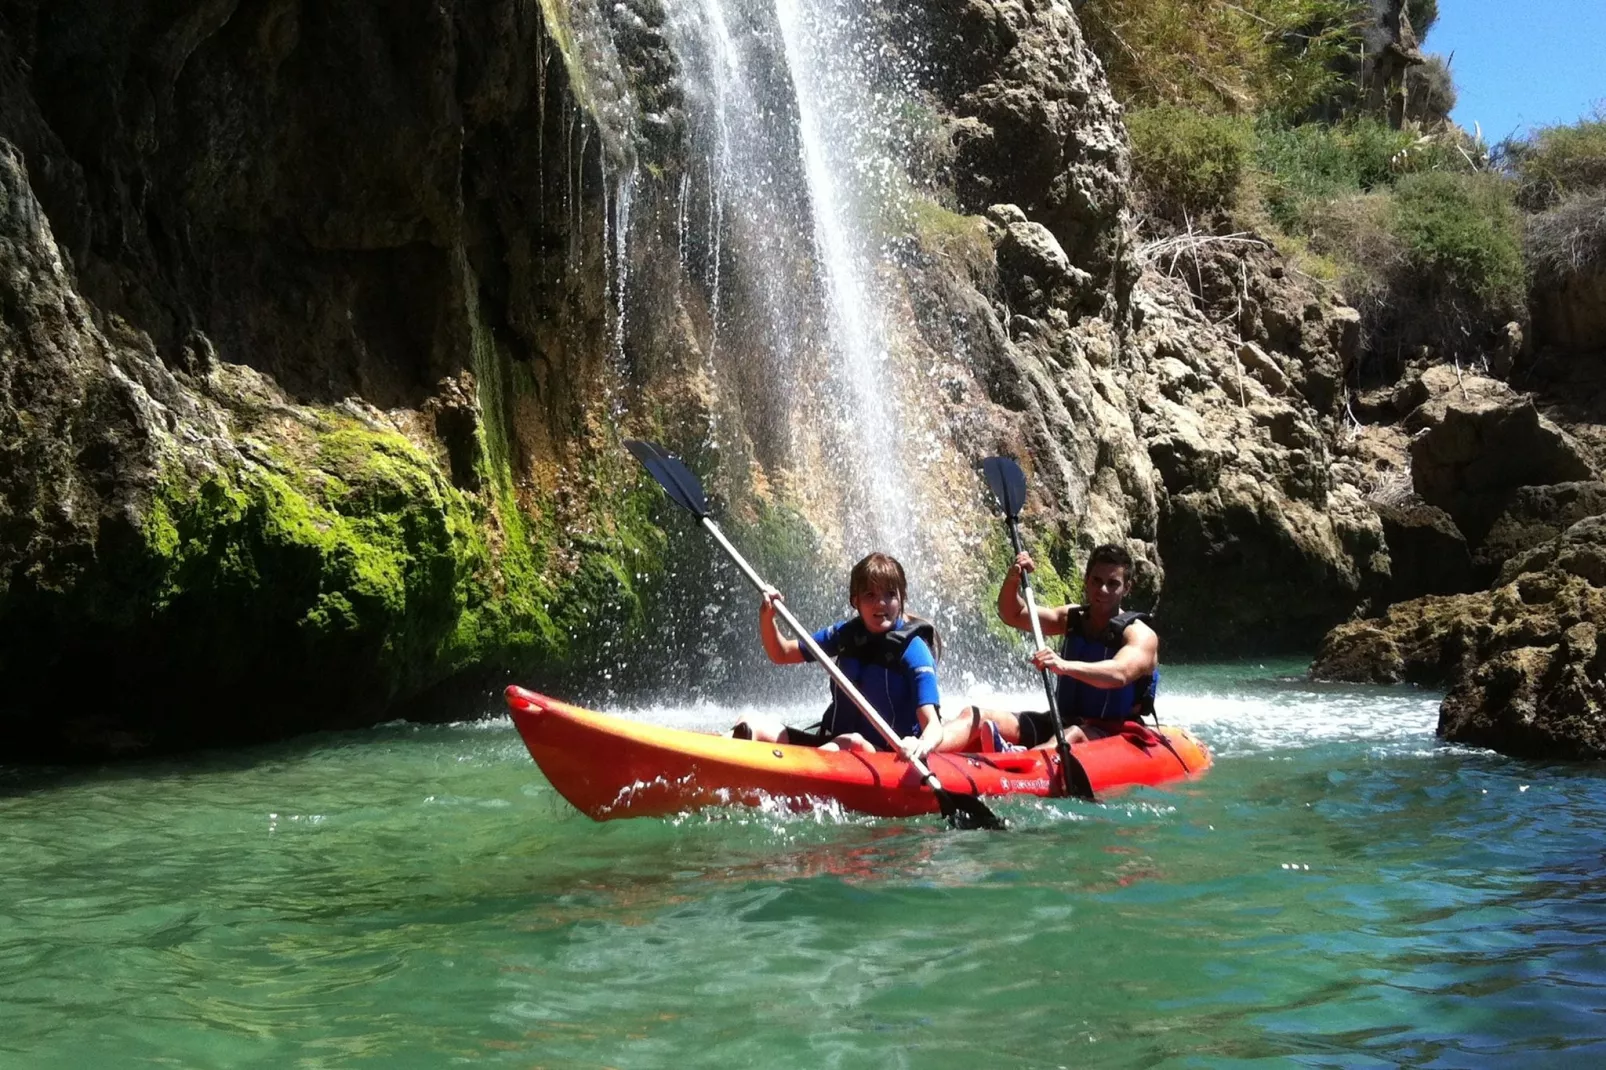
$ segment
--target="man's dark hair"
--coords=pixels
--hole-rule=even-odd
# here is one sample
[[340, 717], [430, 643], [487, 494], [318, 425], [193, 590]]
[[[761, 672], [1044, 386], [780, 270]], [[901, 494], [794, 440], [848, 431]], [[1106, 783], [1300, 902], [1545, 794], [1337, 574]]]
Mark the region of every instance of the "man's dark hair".
[[1121, 546], [1114, 544], [1103, 544], [1096, 547], [1089, 556], [1085, 572], [1089, 574], [1096, 565], [1105, 564], [1123, 567], [1128, 580], [1132, 577], [1134, 562], [1129, 552]]

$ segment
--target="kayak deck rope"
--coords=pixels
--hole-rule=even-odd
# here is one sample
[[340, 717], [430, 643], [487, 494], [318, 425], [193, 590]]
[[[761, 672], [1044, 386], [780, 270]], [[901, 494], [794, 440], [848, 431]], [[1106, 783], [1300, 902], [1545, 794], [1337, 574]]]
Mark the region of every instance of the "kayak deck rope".
[[1158, 743], [1171, 753], [1185, 773], [1192, 773], [1191, 769], [1172, 743], [1162, 732], [1158, 731], [1158, 717], [1155, 726], [1151, 728], [1140, 720], [1125, 722], [1120, 733], [1136, 746], [1145, 747]]

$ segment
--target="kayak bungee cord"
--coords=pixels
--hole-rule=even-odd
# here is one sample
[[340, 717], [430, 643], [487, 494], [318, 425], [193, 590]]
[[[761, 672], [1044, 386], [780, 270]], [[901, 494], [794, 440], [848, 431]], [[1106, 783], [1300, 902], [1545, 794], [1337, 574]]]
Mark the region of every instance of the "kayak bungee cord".
[[[690, 511], [761, 594], [774, 590], [756, 572], [729, 541], [709, 515], [706, 500], [701, 484], [683, 462], [656, 444], [638, 440], [627, 440], [624, 444], [673, 501]], [[910, 757], [910, 761], [923, 782], [934, 792], [943, 815], [955, 828], [1004, 829], [1006, 824], [973, 794], [957, 793], [947, 790], [923, 760]], [[843, 694], [847, 695], [892, 748], [897, 749], [899, 741], [893, 730], [837, 665], [819, 646], [781, 599], [773, 602], [777, 611], [816, 661], [822, 666]]]

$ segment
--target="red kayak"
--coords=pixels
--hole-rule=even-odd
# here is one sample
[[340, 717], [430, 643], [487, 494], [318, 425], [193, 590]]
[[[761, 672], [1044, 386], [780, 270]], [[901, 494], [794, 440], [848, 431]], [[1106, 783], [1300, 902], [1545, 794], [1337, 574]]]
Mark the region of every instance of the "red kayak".
[[[582, 709], [512, 685], [505, 691], [512, 718], [531, 755], [556, 790], [577, 808], [596, 820], [674, 814], [710, 806], [775, 804], [803, 812], [824, 801], [878, 817], [905, 817], [939, 812], [937, 797], [907, 762], [890, 753], [862, 754], [744, 740], [641, 723]], [[1132, 727], [1129, 733], [1073, 746], [1097, 795], [1132, 785], [1159, 785], [1199, 775], [1212, 764], [1208, 750], [1183, 729]], [[926, 760], [947, 791], [985, 796], [1024, 795], [1059, 798], [1065, 794], [1058, 756], [1048, 749], [1005, 753], [935, 753]]]

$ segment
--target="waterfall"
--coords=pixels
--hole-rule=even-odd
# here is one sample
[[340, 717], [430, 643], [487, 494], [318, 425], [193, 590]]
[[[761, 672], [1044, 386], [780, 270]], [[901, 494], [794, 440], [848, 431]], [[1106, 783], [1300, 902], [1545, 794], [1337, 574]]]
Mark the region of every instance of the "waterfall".
[[[888, 316], [879, 303], [881, 246], [865, 219], [897, 195], [898, 164], [886, 156], [878, 98], [852, 37], [858, 27], [851, 4], [840, 0], [702, 0], [667, 6], [668, 36], [686, 84], [696, 152], [710, 201], [707, 215], [714, 322], [710, 351], [738, 337], [749, 350], [761, 348], [776, 425], [764, 429], [780, 447], [810, 516], [849, 557], [880, 547], [906, 558], [920, 555], [902, 443], [903, 404], [891, 367]], [[740, 287], [740, 309], [727, 291]]]
[[838, 460], [842, 473], [856, 478], [859, 506], [848, 534], [861, 544], [881, 546], [908, 560], [915, 548], [914, 515], [906, 488], [908, 476], [901, 449], [902, 407], [889, 370], [887, 316], [877, 302], [877, 274], [862, 208], [893, 193], [888, 189], [864, 188], [864, 180], [876, 175], [873, 141], [875, 118], [866, 107], [876, 101], [848, 33], [854, 27], [839, 0], [776, 0], [798, 112], [798, 132], [812, 210], [816, 252], [827, 295], [833, 368], [843, 402]]
[[[910, 572], [915, 608], [949, 626], [972, 607], [979, 566], [976, 501], [965, 497], [969, 481], [930, 395], [937, 372], [921, 361], [933, 355], [916, 327], [912, 287], [920, 284], [896, 251], [912, 248], [913, 197], [904, 125], [919, 101], [906, 50], [887, 48], [873, 0], [687, 0], [659, 5], [630, 1], [575, 13], [577, 34], [612, 18], [616, 39], [598, 52], [587, 84], [616, 102], [654, 101], [668, 111], [632, 120], [616, 106], [603, 120], [604, 181], [604, 266], [611, 278], [612, 352], [621, 377], [638, 357], [628, 346], [657, 343], [634, 317], [673, 306], [677, 329], [692, 323], [709, 401], [706, 446], [738, 472], [751, 462], [758, 495], [800, 513], [818, 536], [830, 570], [794, 579], [826, 613], [840, 607], [847, 564], [878, 548], [896, 554]], [[628, 288], [666, 283], [671, 275], [633, 268], [657, 254], [639, 241], [661, 243], [676, 287], [666, 302]]]

